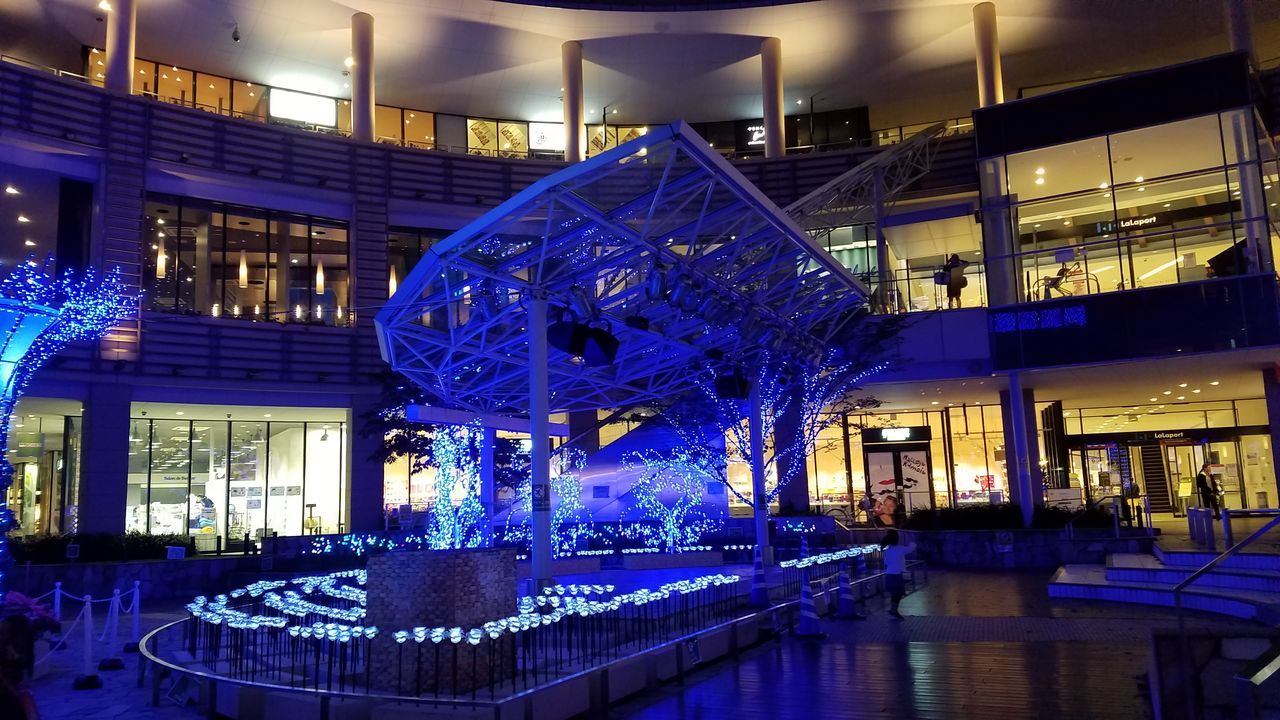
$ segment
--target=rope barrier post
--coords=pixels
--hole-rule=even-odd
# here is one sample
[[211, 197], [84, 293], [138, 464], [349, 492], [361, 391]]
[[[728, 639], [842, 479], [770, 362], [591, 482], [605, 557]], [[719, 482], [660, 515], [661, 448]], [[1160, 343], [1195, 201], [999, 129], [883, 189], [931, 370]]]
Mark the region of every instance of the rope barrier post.
[[83, 690], [100, 689], [102, 685], [100, 676], [95, 673], [92, 660], [94, 641], [94, 633], [92, 611], [92, 599], [91, 595], [85, 595], [83, 599], [84, 605], [82, 612], [83, 618], [83, 673], [74, 679], [72, 687], [76, 690]]
[[114, 654], [119, 647], [118, 640], [119, 616], [121, 605], [120, 592], [118, 588], [113, 590], [112, 598], [109, 605], [108, 614], [104, 630], [103, 637], [111, 654], [100, 661], [98, 665], [98, 671], [110, 671], [123, 670], [125, 666], [122, 658]]
[[139, 647], [141, 635], [140, 630], [140, 581], [134, 580], [133, 599], [131, 613], [132, 624], [131, 633], [131, 642], [124, 647], [124, 652], [129, 653], [135, 653], [139, 651]]
[[61, 602], [62, 592], [61, 588], [62, 584], [60, 581], [55, 583], [55, 587], [53, 595], [53, 612], [55, 620], [60, 623], [62, 618], [61, 615]]

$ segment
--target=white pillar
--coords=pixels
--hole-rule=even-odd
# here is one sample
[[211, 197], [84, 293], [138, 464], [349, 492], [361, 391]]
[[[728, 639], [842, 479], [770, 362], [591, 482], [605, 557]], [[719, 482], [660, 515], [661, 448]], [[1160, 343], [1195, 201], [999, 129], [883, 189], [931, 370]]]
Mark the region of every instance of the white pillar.
[[1223, 113], [1224, 124], [1228, 126], [1227, 150], [1229, 161], [1237, 163], [1239, 197], [1247, 242], [1245, 256], [1249, 265], [1238, 272], [1270, 272], [1274, 266], [1274, 260], [1271, 256], [1270, 231], [1266, 215], [1266, 200], [1259, 161], [1258, 144], [1253, 113], [1237, 110]]
[[979, 105], [983, 107], [1004, 102], [1002, 72], [997, 29], [995, 5], [991, 2], [982, 2], [973, 7], [975, 34]]
[[783, 88], [780, 38], [768, 37], [763, 40], [761, 46], [762, 91], [763, 101], [763, 122], [765, 134], [765, 154], [766, 158], [781, 157], [785, 156], [785, 138], [783, 100]]
[[1254, 53], [1252, 17], [1249, 0], [1224, 0], [1224, 7], [1230, 51], [1244, 51], [1252, 57]]
[[758, 378], [752, 378], [749, 394], [749, 448], [753, 493], [754, 514], [756, 541], [761, 550], [761, 554], [766, 565], [772, 564], [772, 549], [770, 545], [768, 527], [768, 509], [764, 455], [764, 448], [762, 406]]
[[535, 296], [529, 300], [527, 327], [529, 351], [531, 461], [531, 488], [532, 536], [531, 547], [532, 577], [536, 590], [545, 587], [552, 580], [551, 563], [552, 558], [549, 429], [549, 397], [547, 361], [547, 301], [545, 297]]
[[1035, 474], [1032, 470], [1030, 459], [1030, 443], [1035, 441], [1028, 434], [1025, 396], [1019, 372], [1009, 372], [1008, 406], [1010, 415], [1010, 429], [1007, 448], [1013, 452], [1006, 454], [1012, 492], [1016, 487], [1016, 496], [1020, 506], [1025, 528], [1030, 528], [1035, 506], [1043, 503], [1042, 493], [1035, 486]]
[[134, 63], [136, 51], [136, 7], [135, 0], [111, 0], [111, 10], [107, 12], [106, 61], [104, 85], [107, 89], [123, 93], [131, 93], [134, 73]]
[[351, 57], [354, 63], [351, 69], [352, 100], [351, 104], [353, 137], [357, 140], [366, 141], [374, 141], [375, 93], [374, 56], [374, 18], [367, 13], [360, 12], [353, 14], [351, 21]]
[[583, 103], [583, 54], [581, 42], [575, 41], [567, 41], [562, 44], [562, 62], [563, 114], [565, 137], [565, 161], [570, 162], [580, 162], [585, 158], [586, 136]]

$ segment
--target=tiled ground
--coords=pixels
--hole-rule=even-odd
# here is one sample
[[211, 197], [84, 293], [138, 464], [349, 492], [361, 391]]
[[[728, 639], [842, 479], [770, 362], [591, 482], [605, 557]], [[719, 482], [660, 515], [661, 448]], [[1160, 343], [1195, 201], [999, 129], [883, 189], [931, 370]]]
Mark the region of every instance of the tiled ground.
[[[903, 601], [906, 622], [894, 623], [880, 613], [863, 622], [823, 620], [826, 641], [802, 640], [788, 636], [745, 653], [738, 663], [718, 663], [693, 674], [682, 687], [672, 686], [614, 709], [617, 718], [797, 718], [921, 717], [926, 718], [1145, 717], [1147, 703], [1142, 683], [1149, 629], [1175, 625], [1173, 612], [1140, 607], [1049, 600], [1044, 589], [1048, 574], [933, 572], [929, 584]], [[103, 674], [103, 690], [71, 691], [71, 680], [81, 671], [80, 648], [73, 638], [71, 647], [40, 663], [34, 688], [45, 720], [197, 720], [199, 712], [167, 701], [157, 708], [148, 707], [149, 690], [137, 687], [137, 655], [125, 656], [127, 670]], [[639, 576], [612, 576], [596, 580], [624, 586], [656, 585], [690, 573], [660, 570]], [[177, 607], [144, 616], [148, 628], [178, 617]], [[1192, 626], [1239, 627], [1244, 623], [1197, 617]]]

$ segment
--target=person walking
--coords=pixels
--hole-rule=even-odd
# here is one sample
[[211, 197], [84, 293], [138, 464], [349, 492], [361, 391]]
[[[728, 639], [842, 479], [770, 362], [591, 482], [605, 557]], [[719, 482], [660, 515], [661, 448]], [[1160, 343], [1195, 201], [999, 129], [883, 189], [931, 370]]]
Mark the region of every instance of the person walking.
[[1215, 521], [1220, 519], [1220, 508], [1219, 497], [1221, 493], [1220, 486], [1210, 471], [1210, 464], [1205, 461], [1196, 479], [1196, 485], [1200, 497], [1201, 507], [1212, 509]]
[[958, 254], [953, 253], [943, 266], [943, 270], [946, 275], [946, 282], [948, 302], [948, 309], [961, 309], [961, 298], [962, 290], [967, 286], [968, 281], [964, 274], [964, 269], [969, 263], [959, 258]]
[[894, 619], [899, 621], [904, 619], [899, 610], [899, 605], [905, 594], [905, 583], [904, 576], [906, 568], [906, 556], [916, 550], [916, 545], [908, 540], [906, 546], [903, 545], [898, 530], [890, 529], [885, 534], [881, 542], [881, 546], [885, 569], [884, 578], [885, 590], [890, 594], [890, 604], [889, 615]]

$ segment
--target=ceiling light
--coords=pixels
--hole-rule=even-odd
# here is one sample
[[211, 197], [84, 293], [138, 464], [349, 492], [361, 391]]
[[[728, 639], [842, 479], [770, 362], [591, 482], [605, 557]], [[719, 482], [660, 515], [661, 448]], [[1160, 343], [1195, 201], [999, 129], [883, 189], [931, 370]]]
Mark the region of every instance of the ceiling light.
[[1171, 203], [1165, 203], [1163, 206], [1163, 207], [1168, 208], [1171, 206]]
[[1167, 396], [1172, 394], [1172, 391], [1168, 390], [1162, 392], [1162, 394]]
[[100, 0], [97, 6], [99, 9], [105, 12], [112, 12], [112, 7], [108, 0]]
[[1045, 173], [1045, 169], [1046, 168], [1040, 167], [1035, 170], [1035, 174], [1039, 176], [1043, 176]]
[[1145, 191], [1145, 187], [1138, 187], [1136, 191], [1141, 192]]
[[1033, 227], [1035, 228], [1039, 228], [1041, 226], [1039, 223], [1035, 223]]
[[31, 220], [22, 214], [19, 214], [17, 218], [17, 222], [22, 223], [29, 223]]
[[263, 415], [264, 418], [270, 418], [273, 416], [269, 413]]
[[1177, 257], [1139, 276], [1139, 280], [1145, 280], [1165, 270], [1174, 266], [1178, 261]]
[[344, 59], [344, 65], [346, 68], [350, 68], [354, 67], [355, 62], [352, 57], [349, 56]]
[[1134, 182], [1139, 183], [1143, 182], [1144, 180], [1143, 176], [1140, 175], [1136, 177]]
[[8, 195], [17, 195], [21, 193], [15, 186], [11, 185], [6, 185], [4, 192]]
[[1188, 384], [1186, 383], [1181, 383], [1180, 382], [1179, 387], [1184, 388], [1188, 386]]
[[185, 413], [182, 411], [177, 411], [176, 410], [175, 415], [180, 416], [184, 415]]
[[1064, 226], [1070, 226], [1071, 224], [1071, 220], [1067, 220], [1063, 222]]
[[797, 99], [796, 102], [797, 105], [801, 105], [803, 104], [803, 100], [801, 99]]
[[1037, 177], [1035, 181], [1036, 186], [1037, 185], [1042, 185], [1045, 183], [1045, 179], [1042, 177]]
[[1182, 401], [1180, 400], [1185, 400], [1185, 396], [1183, 395], [1179, 395], [1176, 399]]
[[1216, 381], [1211, 381], [1209, 384], [1212, 386], [1217, 386], [1221, 383], [1219, 381], [1215, 380]]
[[26, 247], [34, 247], [37, 245], [36, 244], [33, 240], [27, 239], [23, 242]]
[[1104, 181], [1105, 182], [1102, 182], [1098, 185], [1099, 189], [1106, 189], [1109, 187], [1109, 183]]
[[159, 225], [164, 225], [166, 221], [162, 218], [157, 218], [156, 223]]
[[1197, 388], [1192, 390], [1193, 394], [1197, 394], [1201, 393], [1201, 389]]
[[938, 405], [939, 403], [939, 401], [931, 401], [931, 405]]
[[1152, 402], [1156, 402], [1158, 398], [1154, 397], [1153, 397], [1149, 399]]

